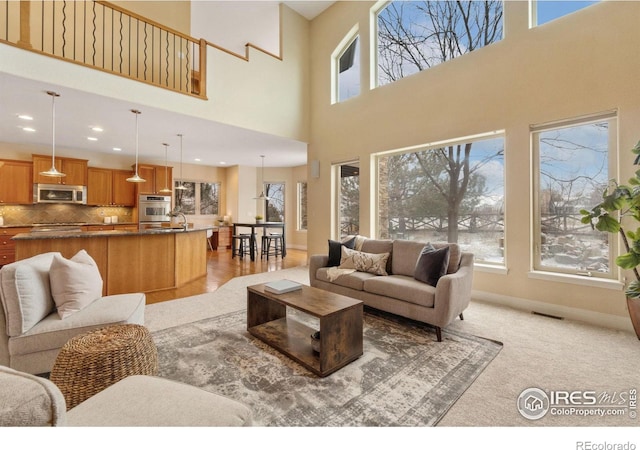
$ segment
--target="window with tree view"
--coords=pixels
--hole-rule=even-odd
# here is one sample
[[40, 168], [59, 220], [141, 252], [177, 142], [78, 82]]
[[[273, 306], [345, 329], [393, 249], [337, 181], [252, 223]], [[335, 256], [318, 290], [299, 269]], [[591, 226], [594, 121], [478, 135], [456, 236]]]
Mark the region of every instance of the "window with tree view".
[[612, 277], [610, 260], [611, 256], [610, 235], [593, 229], [590, 225], [581, 223], [580, 209], [589, 210], [600, 201], [611, 176], [610, 156], [616, 153], [616, 119], [614, 114], [585, 120], [532, 128], [532, 139], [537, 168], [535, 239], [535, 269], [539, 270], [604, 277]]
[[377, 65], [379, 86], [394, 82], [406, 76], [416, 73], [503, 39], [503, 2], [498, 0], [476, 1], [448, 1], [437, 0], [433, 1], [393, 1], [378, 12], [377, 19], [378, 48]]
[[504, 238], [504, 136], [476, 139], [410, 152], [378, 156], [379, 195], [378, 206], [378, 234], [380, 238], [401, 239], [458, 243], [463, 250], [473, 252], [477, 262], [492, 264], [504, 264], [503, 246]]
[[[201, 182], [176, 180], [174, 186], [176, 206], [186, 215], [212, 215], [219, 214], [219, 206], [220, 182]], [[181, 185], [185, 189], [180, 189]]]
[[285, 187], [285, 183], [264, 183], [264, 190], [265, 194], [269, 199], [265, 201], [265, 220], [268, 222], [284, 222], [285, 214], [285, 201], [284, 197]]
[[360, 212], [359, 197], [360, 193], [359, 172], [359, 161], [352, 161], [352, 162], [341, 164], [334, 166], [337, 181], [336, 190], [337, 200], [336, 204], [337, 208], [337, 227], [336, 234], [341, 238], [359, 233], [359, 216]]

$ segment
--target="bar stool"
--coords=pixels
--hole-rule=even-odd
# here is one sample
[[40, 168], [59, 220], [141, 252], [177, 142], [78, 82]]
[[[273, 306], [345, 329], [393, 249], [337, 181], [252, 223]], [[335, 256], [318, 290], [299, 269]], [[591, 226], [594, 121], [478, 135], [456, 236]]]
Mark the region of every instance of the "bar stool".
[[275, 257], [282, 256], [282, 234], [269, 233], [265, 233], [262, 237], [261, 254], [261, 259], [264, 255], [268, 261], [270, 255]]
[[233, 235], [232, 238], [234, 241], [234, 252], [231, 258], [238, 256], [242, 259], [246, 255], [250, 255], [250, 244], [251, 234], [240, 234], [238, 235]]

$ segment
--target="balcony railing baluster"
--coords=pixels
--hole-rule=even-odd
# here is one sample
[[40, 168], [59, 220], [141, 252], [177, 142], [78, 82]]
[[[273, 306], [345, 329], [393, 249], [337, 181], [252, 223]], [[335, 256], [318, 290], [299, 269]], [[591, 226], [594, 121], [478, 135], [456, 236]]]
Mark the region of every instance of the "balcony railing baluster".
[[66, 0], [43, 0], [39, 2], [0, 0], [0, 15], [4, 14], [4, 18], [0, 18], [0, 43], [6, 44], [119, 75], [179, 92], [204, 98], [206, 94], [202, 83], [206, 61], [206, 41], [195, 39], [105, 1], [94, 0], [74, 1], [72, 12]]

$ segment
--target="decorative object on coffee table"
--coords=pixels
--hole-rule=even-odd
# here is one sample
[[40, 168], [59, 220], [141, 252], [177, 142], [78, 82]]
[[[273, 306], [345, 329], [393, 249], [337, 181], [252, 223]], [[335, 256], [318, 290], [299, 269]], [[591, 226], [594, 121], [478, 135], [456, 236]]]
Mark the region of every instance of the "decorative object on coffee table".
[[141, 325], [124, 324], [108, 326], [73, 337], [62, 347], [51, 372], [50, 379], [63, 392], [68, 410], [113, 384], [131, 375], [157, 375], [158, 369], [157, 349], [147, 328]]

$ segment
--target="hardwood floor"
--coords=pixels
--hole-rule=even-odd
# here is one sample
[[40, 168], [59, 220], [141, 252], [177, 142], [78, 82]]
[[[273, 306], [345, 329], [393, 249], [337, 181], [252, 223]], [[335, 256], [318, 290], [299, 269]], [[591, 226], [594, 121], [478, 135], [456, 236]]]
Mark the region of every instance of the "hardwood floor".
[[253, 262], [247, 256], [243, 259], [231, 257], [231, 250], [221, 249], [213, 251], [207, 251], [207, 275], [191, 282], [179, 288], [146, 293], [146, 303], [150, 304], [209, 292], [213, 292], [226, 282], [235, 277], [252, 274], [273, 271], [305, 265], [307, 261], [307, 251], [292, 249], [287, 248], [287, 257], [257, 260]]

